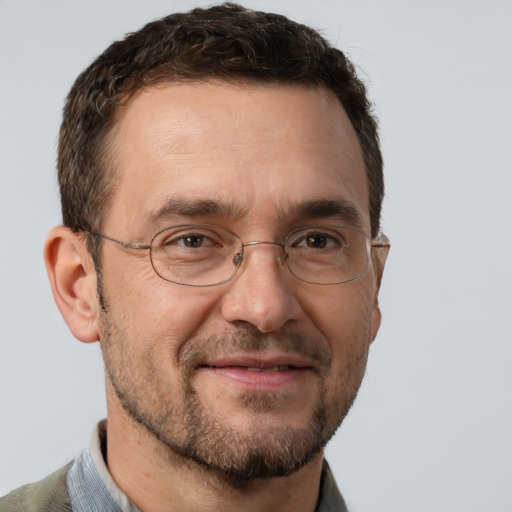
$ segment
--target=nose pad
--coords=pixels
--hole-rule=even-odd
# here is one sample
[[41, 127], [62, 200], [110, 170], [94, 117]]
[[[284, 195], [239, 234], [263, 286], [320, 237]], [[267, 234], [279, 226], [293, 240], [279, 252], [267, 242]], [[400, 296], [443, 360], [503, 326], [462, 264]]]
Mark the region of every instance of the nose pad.
[[278, 246], [280, 249], [277, 259], [280, 265], [284, 265], [288, 259], [288, 255], [286, 252], [284, 244], [277, 242], [254, 241], [243, 244], [242, 251], [237, 253], [233, 256], [232, 263], [237, 267], [241, 265], [245, 255], [244, 248], [250, 246], [257, 245], [261, 245], [265, 244]]
[[233, 256], [232, 262], [239, 269], [246, 255], [246, 247], [253, 245], [271, 245], [278, 246], [273, 250], [278, 252], [276, 265], [275, 252], [262, 250], [248, 258], [247, 268], [242, 269], [239, 273], [237, 278], [226, 291], [221, 300], [221, 314], [225, 321], [229, 323], [243, 322], [255, 326], [260, 332], [265, 333], [276, 331], [289, 321], [294, 321], [300, 318], [302, 310], [292, 285], [282, 271], [281, 267], [286, 260], [283, 243], [274, 242], [262, 242], [258, 241], [244, 244], [243, 248]]
[[238, 267], [241, 263], [245, 254], [239, 252], [235, 254], [232, 260], [232, 263], [236, 266]]

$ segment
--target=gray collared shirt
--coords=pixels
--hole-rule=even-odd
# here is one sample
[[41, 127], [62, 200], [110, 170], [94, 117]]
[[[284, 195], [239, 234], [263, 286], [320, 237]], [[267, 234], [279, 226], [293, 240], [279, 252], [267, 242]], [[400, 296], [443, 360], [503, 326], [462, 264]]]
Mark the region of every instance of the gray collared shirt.
[[[106, 451], [106, 422], [102, 421], [97, 426], [93, 434], [90, 448], [82, 451], [75, 459], [71, 468], [68, 473], [66, 482], [73, 512], [141, 512], [118, 487], [112, 478], [106, 466], [103, 455]], [[338, 489], [328, 465], [324, 461], [319, 502], [315, 512], [347, 512], [344, 501]]]

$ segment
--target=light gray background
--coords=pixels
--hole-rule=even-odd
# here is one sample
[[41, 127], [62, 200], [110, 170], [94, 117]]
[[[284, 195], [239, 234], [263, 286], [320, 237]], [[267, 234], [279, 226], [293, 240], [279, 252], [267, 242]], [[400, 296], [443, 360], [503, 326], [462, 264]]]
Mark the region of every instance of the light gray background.
[[[485, 511], [512, 512], [512, 348], [510, 329], [512, 307], [511, 176], [512, 4], [511, 0], [394, 1], [346, 0], [301, 2], [297, 0], [245, 1], [246, 6], [285, 13], [320, 30], [354, 59], [367, 82], [381, 122], [382, 145], [386, 161], [387, 189], [383, 226], [393, 244], [384, 280], [381, 300], [384, 321], [371, 353], [367, 375], [353, 410], [326, 452], [348, 503], [354, 512]], [[46, 232], [61, 221], [54, 173], [56, 141], [63, 99], [77, 74], [113, 40], [163, 14], [211, 2], [198, 1], [58, 0], [0, 0], [0, 221], [2, 242], [0, 248], [0, 494], [44, 475], [70, 460], [88, 441], [93, 424], [105, 414], [101, 361], [98, 346], [75, 342], [54, 306], [41, 255]]]

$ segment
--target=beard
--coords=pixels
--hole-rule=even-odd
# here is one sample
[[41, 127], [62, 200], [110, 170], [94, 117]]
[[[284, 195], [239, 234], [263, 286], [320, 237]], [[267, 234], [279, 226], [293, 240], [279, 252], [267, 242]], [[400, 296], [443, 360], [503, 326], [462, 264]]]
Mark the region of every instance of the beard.
[[[125, 412], [157, 440], [161, 454], [162, 447], [171, 457], [180, 456], [214, 472], [232, 485], [241, 486], [255, 479], [287, 476], [303, 467], [315, 455], [319, 453], [338, 428], [355, 399], [360, 382], [355, 386], [342, 385], [353, 381], [351, 376], [347, 377], [334, 392], [327, 393], [325, 378], [331, 367], [331, 353], [318, 343], [294, 332], [281, 331], [265, 335], [249, 324], [228, 335], [188, 339], [178, 352], [179, 384], [174, 379], [172, 387], [166, 379], [169, 370], [163, 372], [157, 358], [149, 351], [136, 355], [130, 352], [127, 333], [114, 322], [105, 309], [103, 315], [102, 349], [106, 373], [114, 391]], [[204, 400], [194, 385], [197, 370], [211, 355], [247, 352], [264, 352], [272, 349], [299, 354], [310, 359], [318, 382], [314, 402], [306, 418], [298, 425], [287, 424], [283, 419], [276, 421], [269, 419], [299, 397], [288, 396], [287, 392], [242, 392], [236, 397], [238, 409], [249, 411], [255, 419], [250, 426], [238, 428], [230, 423], [229, 418], [218, 415]]]

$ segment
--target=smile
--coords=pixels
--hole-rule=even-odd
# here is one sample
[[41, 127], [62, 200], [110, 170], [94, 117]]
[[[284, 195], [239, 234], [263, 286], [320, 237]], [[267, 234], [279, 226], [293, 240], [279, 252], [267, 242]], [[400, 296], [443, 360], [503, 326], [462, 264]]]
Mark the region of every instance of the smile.
[[284, 357], [261, 359], [250, 357], [240, 357], [221, 359], [207, 362], [198, 368], [199, 372], [216, 380], [222, 385], [234, 386], [245, 391], [260, 392], [275, 392], [305, 384], [305, 378], [311, 374], [312, 367], [304, 360], [289, 355]]

